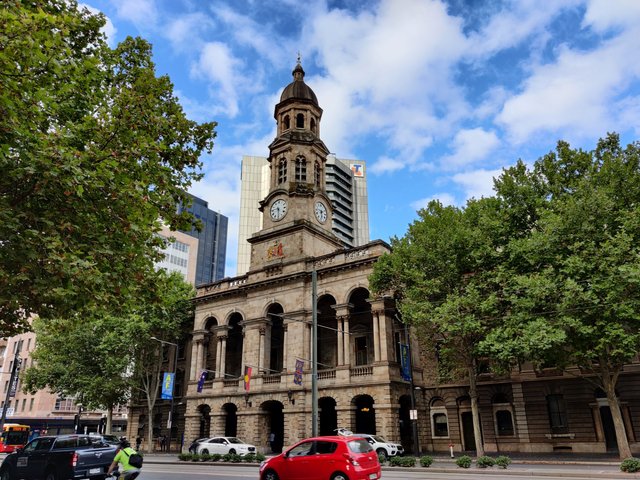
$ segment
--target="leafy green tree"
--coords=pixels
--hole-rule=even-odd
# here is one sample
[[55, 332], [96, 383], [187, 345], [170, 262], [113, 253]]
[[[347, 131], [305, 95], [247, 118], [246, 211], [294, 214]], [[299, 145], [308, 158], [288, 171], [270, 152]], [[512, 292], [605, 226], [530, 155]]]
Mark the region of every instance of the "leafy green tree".
[[501, 273], [505, 298], [511, 307], [501, 327], [493, 331], [486, 343], [486, 351], [502, 362], [529, 358], [538, 364], [549, 364], [563, 368], [579, 365], [586, 379], [605, 392], [613, 419], [620, 456], [627, 459], [631, 454], [616, 392], [616, 386], [624, 365], [633, 360], [640, 351], [640, 146], [637, 142], [622, 148], [617, 135], [610, 134], [599, 142], [593, 153], [571, 149], [567, 142], [559, 142], [556, 150], [538, 160], [530, 171], [521, 164], [504, 172], [495, 184], [498, 196], [505, 211], [533, 212], [519, 217], [529, 224], [509, 243]]
[[131, 300], [143, 295], [158, 255], [160, 219], [176, 229], [190, 229], [191, 215], [176, 212], [176, 203], [189, 203], [185, 193], [192, 182], [201, 178], [200, 154], [212, 150], [215, 122], [199, 124], [186, 118], [167, 76], [156, 76], [150, 44], [140, 38], [128, 38], [114, 49], [109, 48], [100, 30], [105, 18], [78, 7], [76, 0], [10, 0], [0, 3], [0, 201], [0, 336], [9, 336], [27, 329], [29, 318], [36, 313], [41, 319], [72, 318], [75, 312], [109, 304], [111, 314], [119, 305], [125, 313]]
[[126, 316], [115, 316], [104, 310], [83, 313], [68, 319], [34, 320], [34, 328], [38, 341], [32, 356], [36, 363], [25, 371], [24, 388], [32, 392], [46, 388], [54, 393], [76, 399], [89, 408], [108, 409], [107, 430], [111, 431], [111, 414], [113, 407], [127, 403], [133, 394], [142, 391], [146, 396], [150, 412], [152, 412], [159, 390], [163, 357], [159, 344], [149, 337], [156, 336], [174, 342], [189, 328], [193, 320], [193, 307], [190, 300], [194, 295], [193, 288], [176, 273], [169, 275], [159, 271], [156, 296], [160, 301], [142, 303]]
[[445, 207], [435, 200], [418, 212], [420, 218], [413, 223], [404, 237], [392, 239], [392, 253], [384, 256], [377, 262], [369, 279], [373, 292], [382, 293], [390, 290], [395, 293], [403, 320], [417, 327], [418, 331], [427, 332], [440, 343], [441, 361], [463, 367], [469, 382], [469, 394], [471, 401], [476, 448], [478, 455], [484, 455], [478, 408], [477, 379], [482, 358], [479, 347], [500, 317], [501, 302], [499, 297], [500, 285], [495, 282], [493, 271], [499, 262], [502, 237], [496, 220], [497, 206], [495, 199], [470, 200], [465, 208]]

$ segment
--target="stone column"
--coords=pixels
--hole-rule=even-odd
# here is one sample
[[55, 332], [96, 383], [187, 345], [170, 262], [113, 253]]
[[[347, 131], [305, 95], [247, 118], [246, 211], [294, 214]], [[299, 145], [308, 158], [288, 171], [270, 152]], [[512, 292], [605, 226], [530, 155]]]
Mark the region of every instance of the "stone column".
[[285, 371], [287, 370], [288, 360], [288, 354], [287, 356], [288, 348], [288, 326], [283, 324], [283, 370]]
[[220, 354], [219, 369], [219, 374], [222, 379], [226, 378], [225, 377], [226, 367], [225, 363], [226, 353], [226, 347], [227, 335], [223, 335], [219, 337], [220, 342], [219, 347]]
[[[266, 346], [266, 327], [259, 327], [259, 334], [258, 357], [258, 373], [265, 371], [265, 358], [266, 354], [265, 350]], [[271, 365], [269, 369], [266, 373], [271, 373]]]
[[352, 305], [348, 303], [332, 305], [336, 312], [336, 316], [338, 327], [337, 337], [338, 353], [338, 365], [350, 365], [350, 345], [351, 345], [349, 333], [349, 309]]
[[373, 335], [374, 347], [374, 362], [380, 362], [380, 345], [379, 324], [379, 317], [378, 312], [372, 312]]
[[393, 338], [389, 336], [389, 332], [393, 332], [393, 324], [392, 326], [393, 317], [388, 315], [388, 310], [384, 297], [370, 301], [372, 310], [374, 330], [375, 361], [387, 362], [389, 358], [390, 348], [391, 342], [393, 342]]
[[344, 365], [344, 338], [343, 321], [342, 317], [336, 317], [337, 323], [337, 333], [338, 337], [337, 342], [337, 354], [338, 358], [337, 365]]
[[189, 376], [191, 380], [197, 380], [198, 378], [199, 372], [202, 367], [202, 343], [205, 337], [205, 331], [198, 331], [193, 333], [192, 347], [192, 351], [190, 367], [190, 376]]
[[515, 428], [517, 428], [517, 436], [520, 443], [527, 444], [530, 442], [526, 412], [526, 408], [523, 391], [521, 383], [513, 383], [512, 387], [514, 415]]

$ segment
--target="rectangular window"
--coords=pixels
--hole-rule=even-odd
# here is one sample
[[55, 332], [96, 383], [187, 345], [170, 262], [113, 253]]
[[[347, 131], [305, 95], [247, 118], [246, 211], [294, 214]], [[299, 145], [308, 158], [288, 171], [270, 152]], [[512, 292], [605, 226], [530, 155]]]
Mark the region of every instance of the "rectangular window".
[[29, 410], [32, 411], [34, 406], [34, 398], [32, 398], [31, 397], [30, 402]]
[[364, 365], [368, 365], [368, 352], [367, 339], [366, 335], [361, 337], [355, 337], [355, 342], [356, 366]]
[[442, 413], [435, 413], [433, 416], [434, 436], [439, 437], [448, 437], [448, 422], [446, 414]]
[[547, 402], [550, 425], [552, 433], [568, 433], [568, 428], [566, 406], [563, 395], [557, 394], [547, 395]]

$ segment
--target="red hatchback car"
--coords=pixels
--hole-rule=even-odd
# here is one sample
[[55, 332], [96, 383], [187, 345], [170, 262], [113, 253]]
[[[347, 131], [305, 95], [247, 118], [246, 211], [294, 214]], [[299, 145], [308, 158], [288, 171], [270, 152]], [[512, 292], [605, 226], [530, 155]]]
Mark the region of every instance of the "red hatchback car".
[[381, 478], [381, 468], [376, 453], [365, 439], [355, 436], [350, 437], [340, 436], [322, 436], [303, 440], [289, 448], [279, 455], [265, 460], [260, 466], [260, 480], [376, 480]]

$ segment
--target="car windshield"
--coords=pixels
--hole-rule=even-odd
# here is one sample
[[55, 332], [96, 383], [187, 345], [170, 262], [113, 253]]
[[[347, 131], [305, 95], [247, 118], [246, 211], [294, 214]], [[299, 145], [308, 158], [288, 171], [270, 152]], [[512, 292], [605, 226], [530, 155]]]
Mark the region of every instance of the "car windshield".
[[229, 443], [236, 444], [243, 444], [245, 443], [238, 438], [234, 437], [230, 437], [226, 439]]
[[374, 442], [381, 443], [388, 443], [385, 439], [379, 436], [375, 435], [371, 437], [376, 441]]
[[352, 440], [348, 442], [348, 446], [349, 450], [355, 453], [367, 453], [373, 450], [370, 444], [366, 440], [362, 439], [355, 439], [357, 440]]

